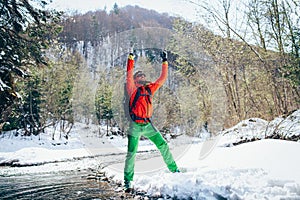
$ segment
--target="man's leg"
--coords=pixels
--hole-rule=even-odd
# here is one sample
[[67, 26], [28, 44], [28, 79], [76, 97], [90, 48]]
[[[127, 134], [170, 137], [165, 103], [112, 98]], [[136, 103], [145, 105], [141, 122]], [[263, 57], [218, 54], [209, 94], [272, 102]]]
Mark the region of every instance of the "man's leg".
[[146, 137], [154, 143], [159, 150], [168, 168], [171, 172], [175, 172], [178, 171], [178, 168], [170, 151], [167, 143], [158, 130], [151, 124], [150, 123], [148, 127], [147, 125], [146, 131], [144, 135]]
[[138, 132], [138, 128], [135, 124], [131, 124], [130, 128], [129, 129], [127, 137], [128, 139], [127, 153], [125, 162], [124, 173], [124, 180], [125, 182], [129, 182], [133, 180], [134, 172], [135, 159], [138, 146], [139, 138], [140, 140], [140, 135]]

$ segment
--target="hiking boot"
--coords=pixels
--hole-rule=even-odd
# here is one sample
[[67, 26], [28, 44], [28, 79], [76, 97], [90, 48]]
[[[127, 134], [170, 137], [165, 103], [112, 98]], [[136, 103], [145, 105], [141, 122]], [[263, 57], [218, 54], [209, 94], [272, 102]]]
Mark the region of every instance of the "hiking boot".
[[180, 170], [178, 168], [172, 173], [180, 173]]
[[133, 190], [132, 183], [131, 181], [124, 181], [124, 191], [127, 193], [132, 193]]
[[126, 193], [128, 193], [133, 194], [134, 192], [133, 188], [128, 188], [123, 191]]

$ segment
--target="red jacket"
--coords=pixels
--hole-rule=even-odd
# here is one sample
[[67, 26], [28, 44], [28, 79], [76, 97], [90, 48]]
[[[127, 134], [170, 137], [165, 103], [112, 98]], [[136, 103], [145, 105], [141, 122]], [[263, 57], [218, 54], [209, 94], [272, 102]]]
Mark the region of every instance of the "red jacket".
[[[134, 58], [129, 56], [127, 63], [127, 75], [126, 79], [127, 83], [127, 88], [128, 95], [130, 98], [130, 105], [132, 105], [132, 103], [137, 91], [137, 88], [142, 86], [142, 85], [135, 83], [133, 76], [134, 74]], [[146, 102], [145, 98], [139, 98], [139, 99], [136, 103], [134, 108], [131, 110], [134, 114], [140, 118], [151, 118], [153, 111], [153, 109], [152, 104], [150, 104]], [[151, 94], [154, 95], [157, 90], [163, 85], [167, 78], [168, 72], [168, 62], [166, 61], [162, 63], [162, 70], [159, 78], [154, 82], [147, 84], [147, 87], [149, 87], [151, 91]], [[147, 92], [144, 86], [141, 89], [141, 94], [146, 94]], [[143, 123], [146, 121], [142, 120], [137, 120], [135, 122], [139, 123]]]

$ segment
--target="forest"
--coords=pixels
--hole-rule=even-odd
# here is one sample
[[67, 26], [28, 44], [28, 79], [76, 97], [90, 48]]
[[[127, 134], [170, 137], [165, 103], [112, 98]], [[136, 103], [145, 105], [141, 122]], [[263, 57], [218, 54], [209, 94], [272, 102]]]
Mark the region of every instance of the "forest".
[[[136, 62], [136, 68], [144, 71], [152, 82], [160, 75], [161, 65], [160, 52], [165, 49], [168, 53], [169, 73], [167, 81], [154, 98], [154, 110], [153, 123], [164, 133], [186, 134], [196, 136], [205, 128], [214, 135], [223, 129], [230, 127], [242, 120], [254, 117], [270, 120], [278, 116], [285, 116], [299, 108], [300, 102], [300, 38], [299, 19], [300, 4], [294, 0], [250, 0], [242, 14], [246, 19], [243, 23], [243, 28], [235, 26], [230, 19], [233, 13], [238, 11], [231, 8], [230, 0], [218, 1], [219, 7], [212, 5], [202, 5], [192, 1], [196, 6], [204, 10], [206, 19], [216, 26], [214, 30], [202, 24], [135, 6], [119, 7], [116, 3], [110, 11], [106, 10], [91, 11], [86, 13], [64, 13], [47, 9], [47, 1], [38, 1], [38, 5], [31, 5], [28, 1], [0, 0], [0, 17], [0, 131], [18, 130], [26, 136], [33, 134], [38, 135], [47, 127], [53, 127], [61, 137], [67, 137], [75, 122], [90, 123], [120, 128], [115, 134], [125, 134], [128, 123], [124, 111], [124, 87], [127, 57], [130, 47], [133, 43]], [[99, 135], [107, 134], [99, 130]]]

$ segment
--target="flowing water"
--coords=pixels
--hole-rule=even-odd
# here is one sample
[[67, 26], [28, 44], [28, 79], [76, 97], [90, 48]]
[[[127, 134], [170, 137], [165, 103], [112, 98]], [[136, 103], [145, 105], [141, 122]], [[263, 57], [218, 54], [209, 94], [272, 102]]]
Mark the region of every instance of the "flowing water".
[[33, 174], [18, 175], [4, 176], [0, 177], [0, 199], [60, 199], [117, 199], [121, 196], [116, 193], [113, 186], [106, 181], [98, 181], [94, 179], [87, 179], [91, 171], [86, 170], [82, 171], [67, 171], [51, 173]]
[[[40, 200], [38, 199], [45, 200], [64, 199], [71, 200], [76, 199], [80, 200], [101, 199], [105, 200], [110, 199], [114, 200], [121, 199], [145, 199], [145, 194], [137, 195], [124, 194], [121, 185], [112, 181], [101, 172], [101, 168], [100, 166], [92, 166], [81, 169], [76, 169], [77, 164], [82, 165], [82, 163], [90, 163], [90, 160], [96, 160], [96, 163], [101, 163], [101, 167], [108, 166], [115, 163], [120, 163], [124, 161], [124, 154], [108, 154], [97, 158], [85, 158], [78, 160], [77, 159], [59, 162], [42, 164], [37, 166], [9, 167], [5, 166], [0, 167], [0, 199], [7, 200], [15, 199], [20, 200]], [[149, 153], [145, 152], [140, 154], [147, 154], [149, 157]], [[60, 169], [69, 169], [64, 171]], [[140, 159], [144, 159], [142, 155]], [[98, 161], [95, 159], [102, 159]], [[152, 154], [151, 157], [156, 155]]]

